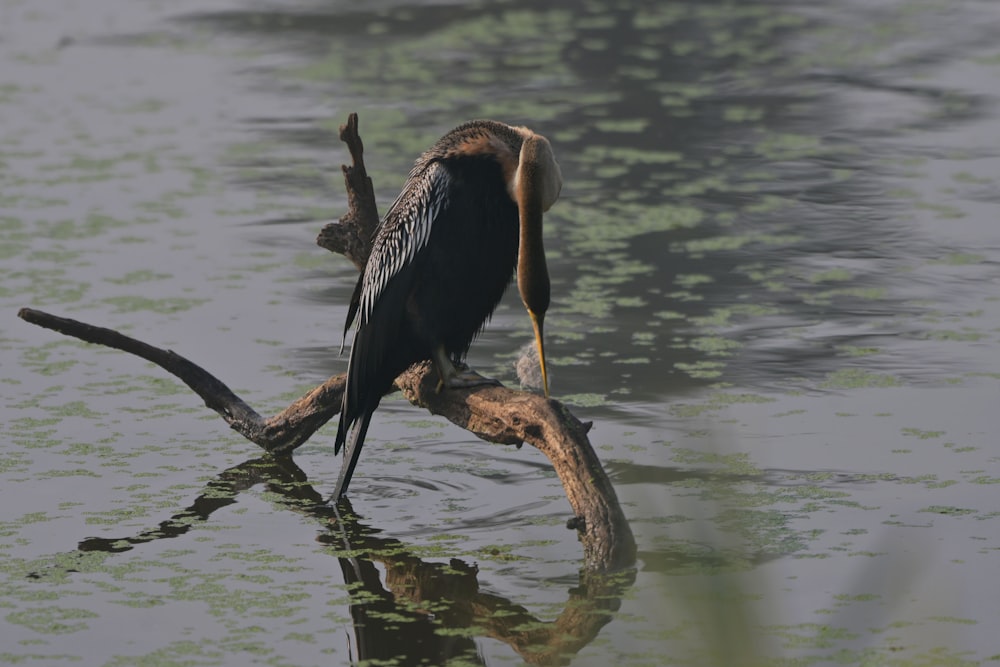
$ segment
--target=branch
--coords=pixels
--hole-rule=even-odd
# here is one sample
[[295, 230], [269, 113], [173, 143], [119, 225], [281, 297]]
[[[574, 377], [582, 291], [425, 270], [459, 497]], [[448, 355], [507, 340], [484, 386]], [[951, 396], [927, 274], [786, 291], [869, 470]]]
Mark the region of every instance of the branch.
[[577, 531], [584, 548], [584, 560], [589, 569], [605, 571], [633, 565], [636, 553], [634, 539], [613, 487], [587, 437], [592, 424], [580, 422], [560, 401], [500, 386], [489, 386], [451, 389], [440, 393], [436, 391], [437, 375], [428, 361], [413, 366], [396, 379], [396, 384], [411, 403], [427, 408], [430, 412], [443, 416], [488, 442], [520, 445], [523, 441], [535, 447], [549, 459], [559, 477], [574, 513], [570, 523]]
[[323, 227], [317, 239], [318, 245], [337, 254], [342, 254], [352, 261], [359, 271], [363, 271], [372, 247], [372, 243], [379, 220], [372, 181], [367, 174], [363, 158], [363, 144], [358, 131], [358, 117], [356, 113], [351, 113], [346, 124], [341, 126], [339, 137], [348, 147], [352, 160], [352, 166], [342, 165], [348, 199], [349, 211], [340, 218], [339, 223], [330, 223]]
[[113, 330], [23, 307], [17, 315], [28, 322], [91, 343], [122, 350], [156, 364], [181, 380], [203, 399], [206, 406], [219, 414], [236, 431], [271, 454], [287, 454], [306, 441], [317, 430], [339, 412], [346, 375], [334, 376], [293, 403], [281, 413], [266, 419], [257, 413], [226, 385], [200, 366], [170, 350], [158, 348]]
[[[562, 403], [533, 394], [494, 385], [436, 392], [436, 377], [427, 362], [410, 367], [395, 382], [412, 403], [429, 409], [487, 441], [502, 444], [529, 443], [547, 455], [560, 478], [575, 516], [567, 525], [576, 529], [584, 548], [585, 568], [599, 572], [633, 565], [636, 553], [635, 541], [614, 490], [586, 436], [590, 426], [577, 420]], [[151, 361], [182, 380], [235, 430], [271, 454], [289, 454], [340, 411], [345, 380], [343, 375], [334, 376], [273, 417], [263, 418], [224, 384], [201, 367], [171, 351], [155, 347], [112, 330], [26, 308], [18, 313], [26, 321], [85, 341], [119, 349]], [[372, 183], [365, 169], [357, 114], [352, 114], [340, 130], [340, 138], [348, 145], [353, 165], [343, 167], [350, 210], [337, 222], [326, 225], [317, 238], [318, 245], [349, 258], [362, 271], [379, 221]]]

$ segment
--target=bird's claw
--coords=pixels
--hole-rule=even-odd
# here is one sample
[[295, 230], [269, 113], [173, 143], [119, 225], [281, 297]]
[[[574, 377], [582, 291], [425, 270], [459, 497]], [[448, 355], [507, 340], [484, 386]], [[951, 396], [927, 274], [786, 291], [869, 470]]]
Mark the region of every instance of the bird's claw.
[[443, 389], [467, 388], [486, 385], [502, 386], [498, 380], [481, 375], [467, 368], [463, 370], [456, 369], [445, 377], [440, 379], [437, 385], [436, 393], [440, 394]]

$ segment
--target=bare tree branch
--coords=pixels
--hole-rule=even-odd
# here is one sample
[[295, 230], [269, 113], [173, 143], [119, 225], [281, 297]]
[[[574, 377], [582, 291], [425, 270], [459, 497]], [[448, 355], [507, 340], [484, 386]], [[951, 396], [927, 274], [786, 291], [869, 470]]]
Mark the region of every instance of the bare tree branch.
[[140, 357], [156, 364], [181, 380], [203, 399], [207, 407], [218, 413], [234, 430], [272, 454], [284, 454], [290, 452], [303, 443], [320, 427], [339, 413], [346, 375], [336, 375], [312, 390], [275, 416], [265, 419], [250, 407], [226, 385], [200, 366], [170, 350], [158, 348], [113, 330], [23, 307], [18, 314], [25, 321], [87, 342], [121, 350]]
[[581, 422], [559, 401], [535, 394], [497, 386], [452, 389], [437, 393], [437, 376], [429, 361], [413, 366], [396, 379], [396, 383], [408, 400], [450, 420], [488, 442], [515, 444], [526, 442], [540, 450], [550, 461], [559, 477], [575, 516], [571, 523], [583, 544], [586, 566], [591, 569], [606, 571], [631, 565], [635, 558], [635, 541], [610, 480], [601, 465], [587, 437], [592, 424]]
[[372, 181], [367, 175], [363, 157], [363, 144], [358, 131], [358, 117], [356, 113], [351, 113], [346, 124], [340, 127], [340, 140], [347, 144], [352, 160], [352, 166], [342, 165], [348, 198], [349, 211], [336, 223], [327, 224], [321, 231], [317, 239], [317, 244], [332, 252], [343, 255], [352, 261], [359, 271], [363, 271], [371, 250], [375, 231], [379, 223], [379, 219]]

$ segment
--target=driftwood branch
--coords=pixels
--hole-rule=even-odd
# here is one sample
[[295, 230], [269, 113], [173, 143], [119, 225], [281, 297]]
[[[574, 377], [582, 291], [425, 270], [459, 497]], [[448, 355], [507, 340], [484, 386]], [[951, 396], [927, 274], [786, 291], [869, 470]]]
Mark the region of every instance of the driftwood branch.
[[346, 124], [340, 127], [339, 137], [348, 147], [352, 160], [352, 165], [342, 165], [344, 175], [349, 209], [339, 222], [326, 225], [321, 231], [317, 239], [317, 244], [332, 252], [343, 255], [352, 261], [359, 271], [363, 271], [372, 247], [372, 243], [379, 219], [372, 181], [368, 176], [363, 159], [363, 144], [358, 131], [358, 117], [356, 113], [351, 113]]
[[[579, 421], [558, 401], [503, 387], [487, 386], [436, 392], [436, 378], [428, 363], [417, 364], [397, 378], [396, 384], [410, 401], [446, 418], [487, 441], [502, 444], [530, 443], [548, 456], [559, 476], [575, 516], [568, 524], [576, 529], [584, 548], [586, 569], [604, 571], [632, 565], [636, 552], [634, 539], [611, 484], [586, 436], [590, 426]], [[236, 431], [271, 454], [289, 454], [340, 411], [345, 376], [334, 376], [270, 418], [263, 418], [212, 374], [178, 354], [142, 342], [115, 331], [25, 308], [18, 313], [23, 320], [85, 341], [119, 349], [152, 362], [181, 379]], [[351, 115], [339, 134], [350, 150], [353, 165], [343, 168], [350, 210], [337, 222], [324, 226], [316, 243], [348, 258], [362, 269], [371, 249], [371, 239], [379, 221], [371, 179], [366, 175], [356, 113]]]
[[289, 453], [307, 440], [314, 432], [339, 413], [345, 380], [345, 374], [335, 376], [306, 394], [277, 415], [266, 419], [257, 413], [227, 386], [206, 370], [172, 351], [158, 348], [113, 330], [23, 307], [18, 314], [25, 321], [87, 342], [125, 351], [154, 363], [180, 379], [204, 400], [206, 406], [218, 413], [233, 429], [268, 452], [276, 455]]
[[577, 530], [584, 548], [586, 565], [602, 571], [630, 565], [636, 556], [634, 539], [613, 487], [587, 437], [591, 424], [580, 422], [560, 401], [500, 386], [489, 386], [436, 392], [437, 377], [430, 363], [425, 362], [413, 366], [396, 379], [396, 383], [408, 400], [448, 419], [487, 441], [504, 444], [518, 444], [525, 442], [537, 448], [549, 459], [560, 479], [575, 516], [568, 524]]

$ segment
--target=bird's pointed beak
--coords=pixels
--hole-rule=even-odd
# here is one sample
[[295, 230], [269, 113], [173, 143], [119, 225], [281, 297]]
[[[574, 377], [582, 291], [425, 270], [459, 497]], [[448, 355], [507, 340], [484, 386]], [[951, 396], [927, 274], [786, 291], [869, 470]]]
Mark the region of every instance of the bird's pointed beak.
[[[521, 208], [522, 239], [519, 250], [518, 284], [520, 295], [532, 322], [545, 396], [549, 397], [547, 370], [544, 352], [543, 323], [550, 299], [550, 283], [541, 240], [542, 213], [540, 208], [535, 209], [534, 220], [525, 216], [525, 207]], [[537, 228], [537, 238], [533, 241], [526, 241], [524, 230], [525, 225]]]
[[543, 330], [544, 312], [537, 314], [528, 308], [528, 312], [533, 325], [536, 346], [538, 354], [541, 373], [544, 395], [547, 399], [549, 396], [549, 389], [547, 375], [547, 369], [544, 352], [544, 343]]

